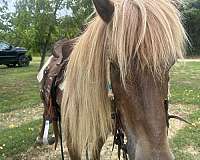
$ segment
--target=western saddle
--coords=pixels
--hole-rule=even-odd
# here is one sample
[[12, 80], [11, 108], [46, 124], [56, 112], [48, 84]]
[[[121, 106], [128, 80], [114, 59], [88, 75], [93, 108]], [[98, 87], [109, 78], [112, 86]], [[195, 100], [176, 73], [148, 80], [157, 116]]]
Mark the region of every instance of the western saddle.
[[[42, 70], [43, 74], [41, 81], [41, 89], [40, 91], [42, 102], [44, 105], [43, 122], [41, 130], [38, 137], [37, 138], [36, 143], [39, 144], [53, 144], [55, 141], [55, 149], [56, 149], [59, 137], [61, 137], [60, 132], [60, 128], [59, 124], [61, 116], [60, 115], [60, 109], [62, 98], [62, 87], [61, 85], [63, 81], [66, 67], [68, 62], [68, 58], [73, 49], [74, 44], [76, 41], [76, 39], [69, 40], [65, 39], [59, 41], [54, 45], [52, 55], [49, 60], [50, 60], [46, 67]], [[48, 138], [49, 126], [50, 123], [54, 124], [53, 125], [53, 130], [55, 137]]]

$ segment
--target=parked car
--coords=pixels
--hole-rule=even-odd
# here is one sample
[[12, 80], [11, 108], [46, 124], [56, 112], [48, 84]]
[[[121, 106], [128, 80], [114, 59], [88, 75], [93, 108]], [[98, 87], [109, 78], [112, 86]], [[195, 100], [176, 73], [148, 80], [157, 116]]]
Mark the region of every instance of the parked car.
[[9, 67], [15, 67], [17, 65], [21, 67], [29, 66], [29, 64], [32, 59], [32, 57], [27, 55], [26, 56], [27, 50], [27, 49], [19, 47], [15, 47], [12, 45], [6, 42], [0, 42], [0, 65], [7, 65]]

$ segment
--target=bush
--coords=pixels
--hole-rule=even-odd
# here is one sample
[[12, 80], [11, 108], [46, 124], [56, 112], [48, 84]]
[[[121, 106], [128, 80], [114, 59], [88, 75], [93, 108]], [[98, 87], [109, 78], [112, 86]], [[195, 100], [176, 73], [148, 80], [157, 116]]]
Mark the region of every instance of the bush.
[[200, 7], [197, 6], [200, 6], [200, 0], [197, 1], [192, 3], [191, 3], [185, 8], [183, 12], [185, 19], [185, 25], [187, 32], [189, 36], [190, 41], [192, 45], [192, 48], [190, 49], [189, 50], [190, 55], [198, 55], [200, 56], [200, 24]]

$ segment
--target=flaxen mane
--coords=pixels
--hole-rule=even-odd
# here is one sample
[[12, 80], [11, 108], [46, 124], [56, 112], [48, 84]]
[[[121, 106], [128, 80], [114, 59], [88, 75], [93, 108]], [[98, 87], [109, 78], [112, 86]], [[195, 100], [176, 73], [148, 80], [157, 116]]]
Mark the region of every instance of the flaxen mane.
[[76, 147], [80, 155], [87, 142], [92, 148], [98, 137], [106, 138], [107, 134], [111, 131], [111, 113], [109, 101], [107, 97], [106, 82], [106, 58], [110, 58], [119, 66], [122, 82], [125, 86], [126, 82], [125, 80], [127, 75], [131, 72], [130, 62], [134, 61], [142, 69], [147, 68], [156, 76], [161, 75], [163, 68], [167, 68], [172, 61], [182, 57], [184, 50], [186, 35], [181, 23], [179, 12], [170, 0], [114, 0], [115, 9], [112, 21], [108, 24], [102, 21], [98, 15], [91, 21], [86, 30], [80, 37], [72, 52], [66, 73], [66, 78], [64, 82], [64, 92], [62, 106], [62, 113], [65, 136], [69, 136], [68, 131], [70, 134], [74, 147]]

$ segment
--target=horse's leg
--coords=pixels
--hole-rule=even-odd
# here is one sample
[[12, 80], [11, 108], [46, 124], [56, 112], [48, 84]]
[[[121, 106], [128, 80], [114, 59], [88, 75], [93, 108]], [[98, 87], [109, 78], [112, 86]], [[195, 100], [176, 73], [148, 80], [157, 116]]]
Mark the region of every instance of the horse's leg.
[[67, 146], [69, 154], [71, 160], [81, 160], [81, 155], [79, 155], [75, 148], [70, 144], [67, 144]]
[[43, 116], [43, 120], [41, 130], [36, 140], [36, 143], [40, 145], [44, 144], [43, 143], [43, 137], [45, 125], [45, 119]]
[[96, 144], [96, 145], [92, 151], [92, 153], [91, 160], [100, 160], [100, 153], [103, 146], [105, 142], [103, 139], [104, 138], [99, 138]]
[[44, 131], [45, 125], [45, 119], [43, 115], [43, 120], [41, 130], [39, 134], [40, 138], [43, 138]]
[[68, 150], [69, 154], [71, 160], [81, 160], [81, 158], [78, 154], [75, 149], [68, 146]]
[[71, 160], [81, 160], [81, 156], [78, 152], [76, 148], [72, 143], [71, 136], [70, 137], [69, 133], [68, 131], [67, 140], [67, 146], [69, 154]]
[[[104, 140], [101, 138], [99, 138], [97, 143], [93, 150], [92, 151], [90, 160], [100, 160], [100, 153], [102, 148], [104, 144]], [[81, 160], [81, 155], [79, 155], [75, 148], [70, 142], [71, 142], [68, 137], [68, 141], [67, 144], [68, 150], [71, 160]]]
[[[43, 120], [41, 130], [36, 140], [36, 144], [41, 145], [43, 145], [44, 144], [43, 139], [45, 127], [45, 119], [43, 115]], [[53, 136], [49, 136], [48, 139], [48, 144], [50, 145], [54, 144], [55, 140], [55, 137]]]

